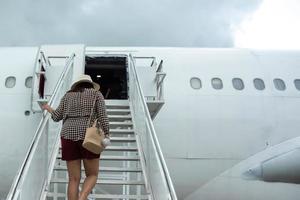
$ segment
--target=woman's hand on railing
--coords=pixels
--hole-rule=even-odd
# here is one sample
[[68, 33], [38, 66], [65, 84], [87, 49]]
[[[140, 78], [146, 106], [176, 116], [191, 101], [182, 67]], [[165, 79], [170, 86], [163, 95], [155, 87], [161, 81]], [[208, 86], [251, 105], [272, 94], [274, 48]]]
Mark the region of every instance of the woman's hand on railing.
[[50, 114], [51, 113], [55, 110], [48, 105], [49, 104], [45, 104], [41, 106], [43, 110], [47, 110]]

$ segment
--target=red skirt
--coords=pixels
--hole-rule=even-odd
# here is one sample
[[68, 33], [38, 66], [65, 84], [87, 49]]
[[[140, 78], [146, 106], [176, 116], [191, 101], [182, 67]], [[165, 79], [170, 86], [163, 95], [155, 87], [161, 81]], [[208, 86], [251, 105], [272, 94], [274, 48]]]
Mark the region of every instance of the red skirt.
[[72, 160], [85, 159], [95, 159], [100, 157], [100, 154], [95, 154], [89, 151], [82, 147], [83, 140], [75, 141], [67, 139], [61, 138], [62, 154], [62, 160], [68, 161]]

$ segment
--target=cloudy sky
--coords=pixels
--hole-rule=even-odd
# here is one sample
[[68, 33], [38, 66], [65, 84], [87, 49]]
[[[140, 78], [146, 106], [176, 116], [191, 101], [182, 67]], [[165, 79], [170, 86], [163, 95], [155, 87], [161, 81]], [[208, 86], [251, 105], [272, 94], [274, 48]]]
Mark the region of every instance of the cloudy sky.
[[263, 0], [50, 0], [5, 0], [0, 0], [0, 46], [28, 46], [45, 44], [66, 43], [84, 43], [88, 45], [101, 46], [173, 46], [196, 47], [230, 47], [234, 46], [237, 29], [241, 32], [246, 29], [243, 24], [248, 20], [252, 18], [263, 3]]
[[115, 46], [177, 46], [228, 47], [233, 45], [233, 33], [232, 28], [239, 24], [256, 10], [262, 1], [260, 0], [50, 0], [21, 0], [0, 0], [0, 46], [38, 45], [48, 43], [84, 43], [88, 45]]

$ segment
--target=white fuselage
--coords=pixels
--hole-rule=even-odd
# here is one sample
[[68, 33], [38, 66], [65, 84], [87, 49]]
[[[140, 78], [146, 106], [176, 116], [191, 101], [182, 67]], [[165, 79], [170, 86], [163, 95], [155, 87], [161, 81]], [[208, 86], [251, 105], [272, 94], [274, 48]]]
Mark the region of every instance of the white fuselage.
[[[164, 83], [164, 105], [154, 120], [155, 128], [179, 199], [191, 200], [210, 199], [241, 199], [246, 200], [285, 199], [290, 200], [299, 198], [300, 190], [297, 184], [286, 181], [269, 182], [255, 177], [245, 179], [243, 169], [259, 166], [267, 160], [286, 153], [283, 143], [290, 140], [295, 140], [299, 137], [300, 121], [300, 91], [295, 84], [299, 84], [300, 76], [300, 51], [255, 51], [243, 49], [172, 48], [116, 48], [86, 47], [87, 51], [125, 52], [137, 56], [154, 56], [164, 61], [163, 70], [167, 74]], [[1, 118], [0, 123], [2, 144], [0, 148], [0, 199], [4, 198], [9, 189], [15, 175], [22, 162], [42, 113], [32, 113], [32, 89], [25, 87], [25, 79], [33, 75], [38, 48], [31, 48], [0, 48], [0, 67], [2, 72], [0, 76], [0, 97]], [[10, 75], [16, 78], [16, 85], [10, 89], [6, 87], [5, 82]], [[244, 87], [240, 91], [233, 87], [233, 79], [242, 80]], [[265, 89], [260, 90], [255, 88], [254, 79], [263, 80]], [[191, 78], [196, 78], [196, 87], [201, 80], [200, 89], [192, 89], [191, 84]], [[275, 87], [282, 87], [277, 79], [284, 81], [285, 89], [281, 91]], [[222, 80], [222, 89], [214, 89], [211, 82], [219, 86]], [[84, 64], [81, 69], [75, 69], [76, 73], [84, 72]], [[279, 168], [285, 170], [285, 161]], [[294, 142], [295, 150], [299, 143]], [[143, 73], [138, 76], [143, 80]], [[25, 111], [29, 111], [29, 115], [25, 115]], [[294, 163], [290, 169], [299, 163]], [[271, 149], [275, 146], [276, 152]]]

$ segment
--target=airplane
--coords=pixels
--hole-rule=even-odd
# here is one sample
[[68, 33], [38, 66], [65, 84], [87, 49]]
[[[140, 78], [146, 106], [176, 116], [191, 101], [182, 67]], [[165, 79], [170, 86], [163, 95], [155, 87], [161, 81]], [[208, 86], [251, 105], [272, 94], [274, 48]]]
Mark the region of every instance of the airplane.
[[[103, 156], [100, 166], [100, 184], [108, 184], [95, 189], [92, 198], [98, 199], [213, 200], [217, 199], [228, 200], [294, 200], [299, 198], [300, 168], [300, 109], [300, 51], [243, 49], [235, 48], [184, 48], [162, 47], [95, 47], [81, 44], [67, 45], [42, 45], [38, 47], [0, 47], [1, 82], [0, 91], [1, 122], [0, 122], [2, 143], [0, 154], [0, 200], [65, 199], [65, 165], [59, 160], [59, 132], [61, 124], [52, 122], [49, 116], [39, 106], [46, 101], [55, 107], [74, 79], [81, 74], [88, 74], [101, 85], [101, 91], [106, 100], [108, 114], [111, 118], [112, 142], [123, 145], [111, 146]], [[121, 164], [115, 164], [118, 157]], [[112, 189], [116, 184], [120, 187]]]

